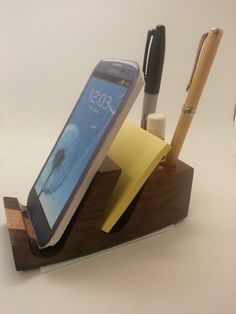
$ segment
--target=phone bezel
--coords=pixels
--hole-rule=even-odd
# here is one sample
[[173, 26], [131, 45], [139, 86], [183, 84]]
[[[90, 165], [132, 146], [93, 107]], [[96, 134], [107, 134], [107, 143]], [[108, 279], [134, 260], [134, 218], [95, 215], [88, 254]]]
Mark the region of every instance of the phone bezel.
[[126, 62], [118, 60], [109, 59], [107, 60], [103, 60], [99, 62], [90, 76], [85, 86], [81, 95], [75, 105], [53, 147], [38, 176], [39, 177], [62, 134], [69, 120], [73, 114], [89, 82], [92, 77], [101, 77], [105, 80], [111, 81], [112, 78], [117, 79], [121, 79], [131, 81], [131, 85], [129, 86], [126, 94], [118, 109], [112, 119], [93, 155], [88, 162], [83, 174], [79, 179], [74, 189], [68, 199], [64, 207], [52, 228], [49, 225], [41, 203], [34, 187], [38, 177], [36, 180], [29, 194], [27, 204], [27, 211], [34, 231], [37, 244], [40, 248], [44, 248], [51, 242], [53, 242], [52, 239], [62, 220], [64, 215], [65, 215], [74, 199], [87, 173], [90, 166], [94, 161], [104, 141], [108, 135], [112, 126], [122, 111], [129, 96], [136, 82], [140, 76], [140, 71], [138, 65], [132, 62]]

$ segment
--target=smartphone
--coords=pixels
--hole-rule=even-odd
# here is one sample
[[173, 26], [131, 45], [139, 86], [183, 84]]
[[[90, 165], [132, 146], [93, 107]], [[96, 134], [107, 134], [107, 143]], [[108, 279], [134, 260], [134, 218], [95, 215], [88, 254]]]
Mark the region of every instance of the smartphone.
[[137, 63], [130, 61], [111, 59], [104, 59], [97, 64], [88, 81], [83, 91], [45, 163], [29, 194], [27, 202], [26, 210], [31, 223], [37, 245], [41, 249], [54, 245], [59, 241], [72, 217], [80, 203], [89, 185], [104, 159], [112, 142], [119, 130], [139, 92], [143, 85], [143, 76]]

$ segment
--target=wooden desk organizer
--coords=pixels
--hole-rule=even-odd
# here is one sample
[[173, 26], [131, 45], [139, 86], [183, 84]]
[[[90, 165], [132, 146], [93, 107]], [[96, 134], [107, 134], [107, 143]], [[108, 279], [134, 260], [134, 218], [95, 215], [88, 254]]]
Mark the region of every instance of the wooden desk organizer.
[[193, 173], [194, 169], [179, 160], [175, 168], [169, 168], [157, 167], [116, 225], [108, 235], [100, 230], [100, 226], [103, 219], [107, 200], [113, 189], [120, 175], [120, 169], [110, 160], [106, 159], [98, 172], [94, 178], [83, 200], [59, 243], [53, 247], [39, 250], [36, 245], [33, 236], [30, 224], [17, 199], [15, 198], [4, 197], [4, 203], [7, 221], [15, 265], [17, 270], [26, 270], [87, 255], [93, 253], [110, 248], [123, 243], [143, 236], [175, 223], [187, 216], [191, 192]]

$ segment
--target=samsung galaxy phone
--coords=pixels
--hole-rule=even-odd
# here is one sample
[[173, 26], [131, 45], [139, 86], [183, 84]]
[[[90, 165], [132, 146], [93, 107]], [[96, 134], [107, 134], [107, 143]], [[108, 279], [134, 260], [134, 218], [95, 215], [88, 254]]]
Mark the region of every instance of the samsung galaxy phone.
[[112, 142], [125, 119], [143, 84], [143, 77], [141, 72], [137, 63], [129, 61], [110, 59], [106, 59], [99, 62], [92, 73], [81, 95], [65, 125], [29, 194], [27, 204], [27, 213], [29, 217], [38, 247], [42, 248], [55, 245], [61, 237], [82, 199], [90, 183], [104, 159]]

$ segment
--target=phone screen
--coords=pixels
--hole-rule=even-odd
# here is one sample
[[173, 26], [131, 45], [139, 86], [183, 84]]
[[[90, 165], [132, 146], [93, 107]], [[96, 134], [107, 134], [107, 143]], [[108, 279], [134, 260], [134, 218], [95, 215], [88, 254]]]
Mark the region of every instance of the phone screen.
[[52, 228], [72, 194], [75, 188], [82, 178], [91, 161], [101, 141], [124, 98], [131, 83], [130, 81], [120, 79], [111, 77], [103, 77], [100, 73], [91, 77], [84, 91], [76, 105], [59, 138], [42, 170], [34, 186], [49, 225]]

